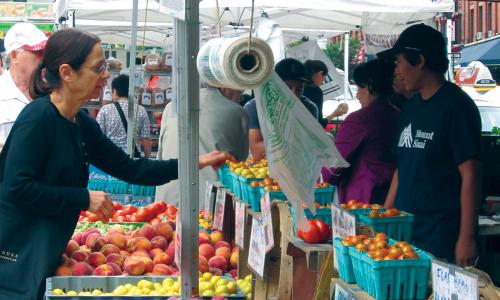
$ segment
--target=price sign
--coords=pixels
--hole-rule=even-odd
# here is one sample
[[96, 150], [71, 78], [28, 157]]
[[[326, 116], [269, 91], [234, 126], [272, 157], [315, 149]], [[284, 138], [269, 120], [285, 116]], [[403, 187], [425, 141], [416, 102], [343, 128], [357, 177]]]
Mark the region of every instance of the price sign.
[[468, 300], [479, 299], [478, 284], [478, 276], [475, 274], [467, 271], [455, 265], [448, 264], [437, 260], [432, 260], [432, 267], [433, 295], [434, 300]]
[[213, 229], [221, 231], [223, 230], [223, 226], [226, 197], [226, 190], [222, 188], [218, 188], [217, 190], [215, 207], [214, 212], [214, 216]]
[[257, 218], [253, 218], [252, 221], [251, 231], [250, 244], [248, 258], [248, 265], [256, 274], [262, 278], [264, 277], [264, 269], [266, 256], [263, 226]]
[[235, 242], [238, 247], [242, 249], [244, 249], [244, 234], [246, 218], [245, 210], [245, 206], [244, 202], [236, 201], [235, 214]]
[[331, 205], [332, 217], [332, 232], [333, 238], [337, 237], [342, 238], [346, 235], [356, 235], [356, 221], [355, 216], [335, 205]]
[[213, 188], [213, 184], [209, 181], [206, 181], [205, 201], [204, 206], [205, 214], [205, 218], [207, 221], [210, 213], [213, 213], [211, 204], [214, 196]]
[[356, 300], [357, 298], [354, 292], [349, 288], [343, 284], [336, 282], [335, 287], [335, 292], [334, 292], [332, 300]]
[[269, 192], [266, 192], [260, 201], [261, 205], [261, 213], [264, 232], [265, 244], [266, 253], [270, 251], [274, 246], [274, 240], [272, 222], [270, 199], [270, 195]]
[[181, 215], [180, 210], [178, 210], [176, 216], [176, 227], [175, 242], [174, 246], [175, 250], [175, 255], [174, 259], [176, 264], [180, 271], [181, 265], [181, 238], [182, 226]]

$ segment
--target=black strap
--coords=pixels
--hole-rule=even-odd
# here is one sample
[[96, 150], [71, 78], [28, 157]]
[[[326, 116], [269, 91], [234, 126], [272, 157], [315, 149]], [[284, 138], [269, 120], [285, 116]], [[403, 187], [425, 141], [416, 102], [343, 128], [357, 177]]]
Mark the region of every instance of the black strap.
[[[125, 115], [120, 105], [117, 101], [113, 102], [118, 112], [123, 125], [125, 129], [126, 134], [128, 135], [128, 123], [125, 117]], [[140, 158], [140, 153], [135, 143], [134, 142], [133, 151], [133, 157]]]

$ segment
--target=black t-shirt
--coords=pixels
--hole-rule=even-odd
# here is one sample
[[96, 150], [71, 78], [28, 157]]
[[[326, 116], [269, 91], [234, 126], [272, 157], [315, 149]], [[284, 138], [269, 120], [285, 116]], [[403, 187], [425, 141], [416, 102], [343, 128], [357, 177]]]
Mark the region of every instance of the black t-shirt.
[[323, 92], [320, 87], [318, 87], [312, 84], [310, 84], [305, 86], [303, 95], [309, 99], [315, 104], [318, 109], [318, 120], [323, 127], [324, 129], [328, 123], [328, 120], [325, 118], [323, 118], [322, 110], [323, 104]]
[[425, 101], [417, 94], [406, 103], [400, 115], [398, 139], [395, 146], [398, 159], [398, 188], [395, 203], [396, 208], [416, 214], [415, 223], [413, 227], [413, 236], [416, 246], [428, 251], [437, 257], [444, 258], [453, 258], [456, 243], [460, 227], [460, 202], [461, 178], [458, 167], [462, 163], [467, 160], [477, 158], [480, 152], [481, 121], [477, 106], [462, 90], [452, 83], [445, 82], [441, 88], [429, 99]]

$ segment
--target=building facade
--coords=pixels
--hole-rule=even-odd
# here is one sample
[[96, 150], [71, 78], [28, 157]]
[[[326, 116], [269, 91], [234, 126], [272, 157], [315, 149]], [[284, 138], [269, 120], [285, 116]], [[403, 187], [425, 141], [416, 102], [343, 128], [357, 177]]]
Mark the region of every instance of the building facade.
[[482, 1], [460, 0], [455, 0], [456, 10], [457, 14], [453, 17], [455, 24], [455, 37], [454, 44], [466, 44], [478, 41], [495, 35], [500, 34], [500, 2], [496, 1]]

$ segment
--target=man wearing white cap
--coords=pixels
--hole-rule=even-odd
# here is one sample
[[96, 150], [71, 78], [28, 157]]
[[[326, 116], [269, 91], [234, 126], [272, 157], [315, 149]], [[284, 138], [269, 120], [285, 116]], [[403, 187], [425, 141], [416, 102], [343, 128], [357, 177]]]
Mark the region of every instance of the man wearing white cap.
[[14, 122], [21, 111], [32, 99], [29, 94], [30, 79], [37, 67], [41, 62], [43, 53], [47, 40], [46, 35], [32, 24], [28, 23], [17, 23], [7, 33], [4, 40], [4, 45], [6, 54], [10, 63], [9, 70], [4, 72], [0, 77], [0, 152], [5, 143]]

